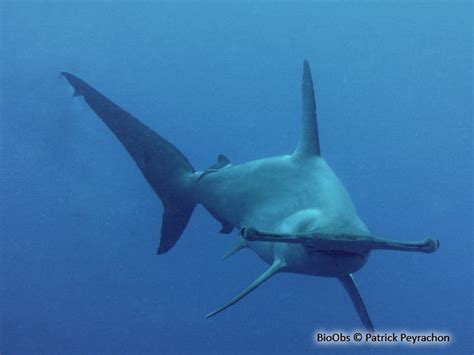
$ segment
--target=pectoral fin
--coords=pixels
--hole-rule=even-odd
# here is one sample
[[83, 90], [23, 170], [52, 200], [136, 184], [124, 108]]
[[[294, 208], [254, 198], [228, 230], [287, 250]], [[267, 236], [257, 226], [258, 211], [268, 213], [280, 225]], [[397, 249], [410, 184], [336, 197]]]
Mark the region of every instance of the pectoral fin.
[[262, 275], [253, 282], [244, 290], [234, 298], [230, 302], [223, 306], [213, 311], [206, 315], [206, 318], [209, 318], [221, 312], [239, 301], [251, 292], [276, 273], [287, 265], [282, 259], [277, 259]]
[[353, 304], [361, 320], [365, 327], [368, 332], [373, 333], [374, 329], [372, 322], [367, 311], [366, 307], [360, 294], [358, 288], [351, 273], [347, 275], [339, 278], [343, 286], [350, 296]]

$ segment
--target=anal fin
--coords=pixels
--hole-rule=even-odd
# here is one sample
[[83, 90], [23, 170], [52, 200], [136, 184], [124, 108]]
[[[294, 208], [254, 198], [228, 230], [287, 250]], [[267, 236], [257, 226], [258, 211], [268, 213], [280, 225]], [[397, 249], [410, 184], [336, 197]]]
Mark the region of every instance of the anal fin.
[[219, 233], [224, 234], [230, 234], [233, 230], [234, 229], [233, 225], [223, 220], [221, 220], [220, 223], [222, 224], [222, 228], [220, 229]]
[[221, 228], [219, 232], [222, 234], [229, 234], [233, 231], [234, 227], [233, 225], [223, 218], [217, 213], [213, 210], [205, 206], [207, 210], [211, 215], [214, 218], [219, 222], [221, 223]]

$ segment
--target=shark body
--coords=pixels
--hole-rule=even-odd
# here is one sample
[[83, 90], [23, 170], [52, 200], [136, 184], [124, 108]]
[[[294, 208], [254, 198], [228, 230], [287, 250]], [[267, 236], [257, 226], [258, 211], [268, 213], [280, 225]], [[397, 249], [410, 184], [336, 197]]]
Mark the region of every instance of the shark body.
[[303, 82], [302, 89], [303, 103], [301, 140], [293, 154], [256, 160], [233, 166], [225, 156], [220, 155], [216, 164], [204, 171], [196, 171], [187, 159], [176, 147], [79, 78], [69, 73], [62, 73], [74, 89], [74, 96], [81, 96], [123, 144], [163, 203], [164, 210], [158, 254], [166, 253], [175, 245], [185, 228], [195, 206], [201, 203], [222, 225], [221, 233], [229, 234], [235, 229], [240, 231], [235, 244], [225, 257], [232, 255], [243, 248], [250, 248], [265, 262], [270, 265], [267, 270], [231, 301], [206, 316], [211, 317], [236, 303], [277, 272], [286, 272], [338, 278], [348, 293], [365, 328], [372, 332], [374, 328], [352, 274], [364, 266], [371, 251], [375, 249], [427, 252], [438, 250], [439, 242], [429, 239], [417, 242], [398, 242], [374, 237], [358, 216], [348, 192], [321, 155], [319, 140], [313, 84], [309, 65], [305, 60], [303, 68]]

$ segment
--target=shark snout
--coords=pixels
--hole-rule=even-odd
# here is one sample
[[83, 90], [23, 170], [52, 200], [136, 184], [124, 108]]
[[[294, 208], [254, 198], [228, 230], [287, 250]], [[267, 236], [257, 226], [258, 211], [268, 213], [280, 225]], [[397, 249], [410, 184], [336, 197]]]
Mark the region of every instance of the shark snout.
[[241, 231], [242, 237], [249, 241], [260, 241], [280, 243], [299, 244], [303, 245], [310, 250], [321, 252], [342, 252], [362, 255], [374, 250], [392, 250], [431, 253], [435, 251], [439, 248], [439, 241], [430, 238], [420, 241], [408, 242], [384, 239], [368, 235], [364, 235], [340, 233], [322, 233], [317, 230], [304, 233], [276, 233], [260, 231], [252, 227], [244, 227]]
[[424, 249], [423, 251], [427, 253], [431, 253], [434, 252], [439, 249], [439, 240], [435, 240], [430, 238], [426, 238], [422, 243], [424, 244]]

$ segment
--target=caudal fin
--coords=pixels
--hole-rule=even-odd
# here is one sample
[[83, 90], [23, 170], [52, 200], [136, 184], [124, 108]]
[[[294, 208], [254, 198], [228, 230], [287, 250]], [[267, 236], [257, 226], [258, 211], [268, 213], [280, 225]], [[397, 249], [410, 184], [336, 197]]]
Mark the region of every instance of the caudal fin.
[[192, 196], [188, 182], [188, 178], [194, 171], [193, 167], [184, 155], [172, 144], [124, 110], [79, 78], [67, 72], [61, 73], [74, 88], [74, 96], [83, 96], [88, 105], [116, 136], [131, 156], [152, 188], [162, 201], [164, 208], [162, 224], [160, 245], [157, 254], [164, 254], [173, 247], [186, 227], [196, 203]]

